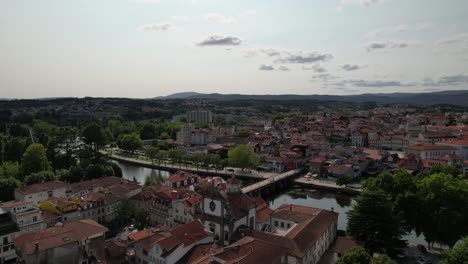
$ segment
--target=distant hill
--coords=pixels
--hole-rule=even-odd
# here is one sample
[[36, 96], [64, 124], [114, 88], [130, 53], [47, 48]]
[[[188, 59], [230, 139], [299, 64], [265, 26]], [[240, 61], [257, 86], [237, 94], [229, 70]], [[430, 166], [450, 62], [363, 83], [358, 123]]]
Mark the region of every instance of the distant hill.
[[201, 96], [205, 94], [194, 92], [181, 92], [180, 93], [176, 93], [166, 96], [162, 96], [156, 97], [153, 99], [187, 99], [193, 97]]
[[178, 93], [163, 97], [158, 97], [155, 99], [204, 99], [225, 101], [240, 100], [302, 100], [325, 101], [360, 102], [394, 103], [404, 103], [428, 105], [437, 104], [450, 104], [468, 106], [468, 90], [459, 90], [455, 91], [448, 91], [421, 93], [383, 93], [371, 94], [349, 95], [299, 95], [293, 94], [271, 95], [268, 94], [264, 95], [227, 94], [214, 93], [208, 94], [190, 92]]

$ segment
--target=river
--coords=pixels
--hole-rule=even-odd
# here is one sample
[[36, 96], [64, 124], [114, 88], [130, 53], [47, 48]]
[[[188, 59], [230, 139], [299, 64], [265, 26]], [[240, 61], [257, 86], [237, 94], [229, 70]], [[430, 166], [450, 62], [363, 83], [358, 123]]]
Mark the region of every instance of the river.
[[[355, 197], [347, 195], [339, 194], [333, 192], [316, 190], [308, 190], [306, 195], [298, 196], [285, 193], [271, 197], [268, 201], [272, 209], [275, 209], [284, 204], [292, 204], [308, 206], [329, 210], [333, 210], [339, 213], [338, 222], [338, 229], [346, 230], [347, 222], [347, 213], [356, 202]], [[168, 171], [146, 168], [122, 163], [114, 161], [122, 169], [123, 177], [130, 180], [136, 179], [140, 184], [144, 184], [146, 177], [156, 178], [159, 177], [168, 178], [170, 174]], [[419, 244], [427, 244], [425, 241], [423, 236], [417, 236], [414, 232], [402, 237], [410, 243]], [[441, 247], [440, 245], [436, 245], [434, 246]]]

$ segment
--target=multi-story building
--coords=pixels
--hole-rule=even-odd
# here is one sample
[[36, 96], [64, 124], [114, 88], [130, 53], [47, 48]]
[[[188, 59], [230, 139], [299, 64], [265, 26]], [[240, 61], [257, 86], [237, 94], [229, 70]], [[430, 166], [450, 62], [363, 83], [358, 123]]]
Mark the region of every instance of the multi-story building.
[[16, 263], [15, 242], [14, 240], [19, 229], [16, 223], [13, 221], [9, 212], [1, 208], [0, 209], [0, 263]]
[[197, 122], [212, 123], [213, 121], [213, 115], [211, 111], [209, 110], [190, 110], [192, 111], [187, 111], [186, 116], [187, 123], [188, 122]]
[[211, 185], [205, 186], [205, 188], [199, 191], [203, 198], [197, 211], [197, 217], [202, 222], [206, 229], [211, 231], [214, 235], [216, 241], [217, 239], [221, 245], [228, 245], [231, 243], [233, 234], [242, 226], [255, 229], [256, 221], [256, 209], [255, 202], [248, 196], [241, 192], [241, 183], [239, 179], [232, 178], [227, 181], [227, 190], [223, 191]]
[[19, 230], [18, 234], [21, 234], [33, 232], [41, 230], [45, 228], [45, 223], [43, 222], [43, 218], [41, 210], [33, 205], [33, 202], [21, 201], [11, 201], [4, 203], [0, 204], [0, 208], [4, 209], [6, 211], [10, 214], [11, 218], [18, 226]]
[[418, 156], [421, 160], [433, 159], [441, 157], [448, 155], [456, 155], [457, 151], [457, 148], [453, 146], [447, 145], [443, 145], [421, 144], [416, 144], [414, 145], [408, 146], [405, 151], [406, 154], [414, 154]]
[[104, 247], [104, 236], [108, 229], [91, 220], [79, 220], [52, 227], [36, 232], [25, 234], [20, 236], [15, 239], [19, 263], [31, 264], [40, 263], [62, 264], [63, 263], [92, 263], [91, 260], [97, 263], [104, 260], [105, 256]]
[[165, 185], [169, 187], [176, 188], [189, 186], [195, 184], [196, 182], [197, 184], [200, 177], [198, 175], [191, 173], [183, 171], [177, 171], [177, 172], [173, 174], [166, 180]]
[[330, 246], [336, 237], [337, 229], [338, 214], [332, 211], [297, 205], [282, 205], [270, 214], [270, 223], [271, 233], [254, 231], [248, 234], [253, 238], [274, 244], [288, 247], [287, 263], [294, 263], [313, 264], [318, 263], [323, 254]]
[[65, 198], [68, 195], [67, 190], [68, 184], [60, 181], [50, 181], [47, 182], [29, 185], [18, 188], [15, 191], [15, 200], [33, 202], [34, 206], [39, 206], [41, 202], [53, 197]]
[[186, 145], [190, 144], [191, 140], [192, 133], [195, 129], [195, 125], [192, 123], [184, 123], [181, 127], [179, 132], [177, 132], [176, 137], [177, 141], [178, 141]]

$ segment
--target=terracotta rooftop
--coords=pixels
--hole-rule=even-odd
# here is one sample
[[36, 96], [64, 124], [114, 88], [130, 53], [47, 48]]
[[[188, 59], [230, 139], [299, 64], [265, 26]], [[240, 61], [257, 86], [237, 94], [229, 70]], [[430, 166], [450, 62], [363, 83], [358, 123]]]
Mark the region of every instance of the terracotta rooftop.
[[63, 245], [78, 242], [88, 237], [106, 232], [109, 230], [101, 225], [91, 220], [80, 220], [63, 224], [63, 226], [58, 226], [52, 227], [36, 232], [25, 234], [18, 237], [15, 240], [17, 247], [24, 251], [28, 255], [33, 254], [36, 249], [36, 245], [39, 251], [42, 251]]
[[59, 181], [51, 181], [47, 182], [35, 184], [24, 186], [17, 189], [16, 190], [24, 194], [29, 194], [47, 191], [61, 188], [65, 188], [67, 187], [67, 183]]
[[430, 151], [447, 150], [456, 150], [457, 148], [450, 146], [437, 145], [427, 144], [416, 144], [407, 147], [408, 150], [421, 151]]
[[199, 175], [183, 171], [177, 171], [177, 172], [171, 175], [167, 180], [168, 182], [173, 183], [180, 182], [194, 178], [199, 178]]

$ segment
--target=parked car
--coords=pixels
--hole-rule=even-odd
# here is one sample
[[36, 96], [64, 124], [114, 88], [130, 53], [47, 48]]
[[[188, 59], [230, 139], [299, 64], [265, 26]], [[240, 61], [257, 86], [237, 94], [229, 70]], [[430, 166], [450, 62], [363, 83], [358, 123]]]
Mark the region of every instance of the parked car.
[[227, 171], [232, 172], [234, 172], [234, 169], [227, 169]]

